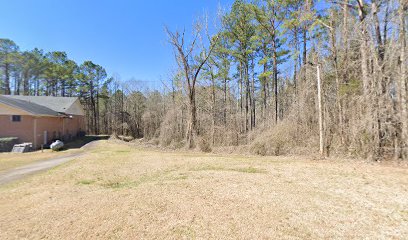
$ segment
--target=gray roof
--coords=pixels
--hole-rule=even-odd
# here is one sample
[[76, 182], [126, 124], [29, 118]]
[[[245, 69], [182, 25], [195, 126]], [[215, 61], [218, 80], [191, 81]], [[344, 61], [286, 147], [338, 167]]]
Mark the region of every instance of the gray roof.
[[8, 98], [19, 100], [21, 100], [43, 106], [52, 110], [59, 113], [65, 113], [78, 99], [79, 98], [73, 97], [65, 97], [43, 96], [33, 96], [11, 95], [6, 95], [8, 96], [2, 95]]
[[17, 108], [35, 115], [56, 116], [60, 116], [61, 114], [51, 109], [41, 105], [35, 103], [22, 100], [13, 98], [9, 96], [4, 95], [0, 95], [0, 103], [6, 104], [6, 105]]

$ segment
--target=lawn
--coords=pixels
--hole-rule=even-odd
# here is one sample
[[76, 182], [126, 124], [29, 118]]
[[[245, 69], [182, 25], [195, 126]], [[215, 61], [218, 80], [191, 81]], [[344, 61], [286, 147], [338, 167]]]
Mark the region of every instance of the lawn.
[[296, 157], [249, 157], [205, 154], [188, 152], [165, 152], [108, 141], [101, 141], [84, 156], [49, 171], [0, 188], [0, 239], [39, 239], [43, 238], [54, 239], [164, 239], [269, 239], [274, 238], [297, 239], [331, 239], [335, 238], [354, 239], [368, 238], [383, 239], [402, 239], [408, 235], [408, 169], [359, 162], [339, 161], [318, 161]]

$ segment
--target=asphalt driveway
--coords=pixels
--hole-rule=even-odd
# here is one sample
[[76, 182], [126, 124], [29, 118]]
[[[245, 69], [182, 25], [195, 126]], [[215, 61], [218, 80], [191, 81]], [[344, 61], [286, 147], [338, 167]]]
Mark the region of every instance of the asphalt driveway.
[[3, 172], [0, 172], [0, 186], [23, 178], [27, 176], [35, 174], [52, 168], [72, 160], [84, 154], [85, 153], [74, 153], [74, 154], [67, 156], [59, 157], [51, 159], [40, 161], [20, 167]]

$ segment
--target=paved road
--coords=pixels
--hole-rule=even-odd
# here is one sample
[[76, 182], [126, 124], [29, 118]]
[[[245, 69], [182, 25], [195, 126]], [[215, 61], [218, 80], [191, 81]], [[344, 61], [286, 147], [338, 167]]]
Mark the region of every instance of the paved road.
[[0, 185], [3, 185], [23, 178], [27, 176], [47, 170], [72, 160], [79, 157], [80, 156], [85, 154], [83, 153], [76, 153], [71, 155], [70, 155], [37, 162], [20, 167], [0, 173]]

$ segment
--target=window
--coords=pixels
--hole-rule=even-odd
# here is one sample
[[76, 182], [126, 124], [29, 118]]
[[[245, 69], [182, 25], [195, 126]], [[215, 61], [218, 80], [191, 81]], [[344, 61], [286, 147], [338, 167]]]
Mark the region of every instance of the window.
[[19, 115], [12, 115], [12, 122], [21, 122], [21, 116]]

